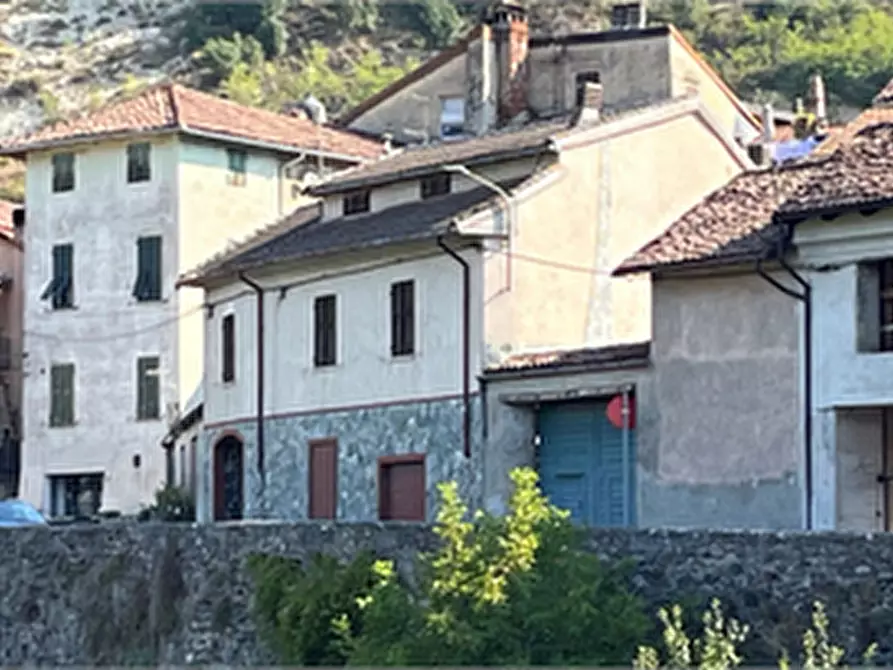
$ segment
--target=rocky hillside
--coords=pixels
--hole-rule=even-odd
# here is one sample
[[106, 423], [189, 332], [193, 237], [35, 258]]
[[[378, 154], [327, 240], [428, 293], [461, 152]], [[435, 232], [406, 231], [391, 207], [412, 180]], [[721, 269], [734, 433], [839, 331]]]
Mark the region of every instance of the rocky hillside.
[[[254, 0], [248, 4], [202, 0], [0, 0], [0, 137], [23, 133], [56, 118], [90, 110], [116, 95], [126, 95], [168, 76], [206, 90], [220, 91], [241, 102], [274, 108], [313, 91], [334, 113], [379, 89], [417, 62], [455, 39], [473, 22], [480, 0], [407, 0], [402, 4], [372, 0]], [[810, 3], [743, 3], [733, 0], [650, 0], [649, 16], [653, 22], [671, 21], [680, 27], [740, 93], [756, 100], [769, 99], [785, 105], [802, 92], [809, 75], [817, 69], [826, 77], [832, 110], [843, 105], [860, 106], [893, 74], [893, 20], [889, 0], [815, 0]], [[612, 0], [527, 0], [533, 32], [565, 32], [603, 28]], [[21, 168], [0, 159], [0, 198], [21, 198]]]

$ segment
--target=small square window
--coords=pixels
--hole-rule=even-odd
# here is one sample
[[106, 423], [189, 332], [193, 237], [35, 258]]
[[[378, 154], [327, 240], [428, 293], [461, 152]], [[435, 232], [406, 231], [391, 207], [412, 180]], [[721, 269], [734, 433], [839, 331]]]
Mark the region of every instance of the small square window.
[[227, 180], [228, 184], [235, 186], [245, 186], [247, 179], [247, 154], [244, 150], [231, 149], [227, 149], [228, 163], [228, 173]]
[[343, 200], [343, 215], [346, 216], [359, 213], [370, 212], [370, 190], [363, 190], [345, 196]]
[[74, 190], [75, 186], [75, 157], [73, 153], [59, 153], [52, 156], [52, 191], [56, 193], [69, 192]]
[[421, 179], [420, 184], [421, 198], [426, 199], [451, 193], [451, 173], [440, 173]]
[[440, 134], [442, 138], [446, 138], [460, 136], [464, 134], [465, 117], [465, 102], [464, 98], [459, 97], [441, 98]]
[[134, 143], [127, 146], [127, 179], [128, 183], [137, 183], [151, 180], [151, 146], [149, 142], [143, 143]]

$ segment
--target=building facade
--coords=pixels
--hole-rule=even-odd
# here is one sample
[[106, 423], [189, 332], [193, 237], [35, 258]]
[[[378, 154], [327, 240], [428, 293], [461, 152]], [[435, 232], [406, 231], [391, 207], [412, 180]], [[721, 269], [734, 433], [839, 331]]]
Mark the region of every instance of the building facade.
[[2, 153], [27, 159], [26, 201], [30, 204], [23, 240], [26, 248], [24, 437], [21, 495], [51, 516], [91, 515], [104, 510], [135, 513], [164, 482], [165, 462], [159, 443], [202, 380], [202, 295], [176, 292], [177, 275], [206, 256], [294, 206], [287, 169], [300, 167], [295, 159], [328, 160], [332, 169], [350, 166], [378, 154], [377, 144], [303, 120], [249, 109], [176, 85], [163, 85], [108, 106], [84, 118], [48, 127], [2, 147]]
[[0, 200], [0, 498], [16, 496], [19, 486], [22, 394], [22, 383], [23, 295], [23, 250], [20, 238], [24, 217], [24, 207]]

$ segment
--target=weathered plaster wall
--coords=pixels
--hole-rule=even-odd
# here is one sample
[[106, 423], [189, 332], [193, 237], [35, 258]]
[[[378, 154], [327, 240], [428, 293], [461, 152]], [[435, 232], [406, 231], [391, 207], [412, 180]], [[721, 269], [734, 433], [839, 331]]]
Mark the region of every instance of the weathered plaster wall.
[[804, 504], [800, 488], [802, 457], [798, 303], [752, 273], [656, 280], [653, 289], [653, 375], [638, 397], [641, 522], [648, 526], [675, 526], [763, 528], [801, 528]]
[[[0, 663], [7, 665], [156, 665], [217, 664], [271, 666], [277, 661], [259, 642], [251, 610], [253, 585], [245, 567], [245, 558], [255, 552], [307, 558], [319, 550], [345, 559], [366, 548], [408, 569], [419, 551], [435, 548], [435, 537], [423, 527], [407, 524], [286, 525], [259, 523], [215, 526], [111, 525], [77, 528], [4, 530], [0, 550]], [[632, 582], [651, 612], [668, 603], [719, 597], [730, 612], [753, 627], [745, 648], [747, 664], [775, 664], [783, 646], [797, 654], [814, 599], [827, 603], [834, 641], [846, 646], [853, 662], [871, 641], [880, 642], [879, 666], [893, 661], [890, 645], [884, 642], [893, 622], [893, 535], [632, 531], [592, 531], [591, 546], [607, 559], [632, 558], [635, 566]]]
[[[51, 154], [33, 154], [28, 158], [27, 191], [28, 210], [25, 230], [25, 343], [24, 428], [22, 496], [44, 510], [49, 504], [48, 474], [105, 472], [103, 507], [131, 513], [149, 499], [164, 477], [164, 456], [158, 445], [166, 429], [163, 421], [136, 421], [137, 359], [140, 355], [160, 355], [161, 407], [175, 399], [177, 384], [175, 329], [165, 325], [176, 321], [178, 306], [174, 283], [177, 275], [179, 252], [176, 242], [178, 145], [173, 138], [152, 140], [152, 178], [148, 183], [126, 183], [126, 143], [114, 142], [78, 147], [75, 164], [76, 188], [68, 193], [51, 193]], [[163, 301], [138, 304], [132, 296], [137, 264], [137, 238], [146, 235], [163, 235]], [[75, 363], [75, 426], [49, 429], [50, 368], [53, 363]], [[51, 277], [53, 244], [73, 243], [74, 310], [54, 310], [40, 297]], [[140, 468], [133, 466], [133, 456], [141, 455]]]
[[200, 477], [199, 520], [209, 520], [213, 514], [213, 447], [222, 436], [235, 432], [244, 439], [246, 518], [301, 520], [308, 517], [308, 474], [309, 440], [334, 437], [338, 442], [338, 519], [352, 521], [373, 521], [378, 519], [378, 459], [383, 456], [426, 453], [427, 515], [432, 521], [436, 512], [437, 484], [444, 481], [456, 481], [462, 494], [474, 508], [480, 507], [481, 471], [481, 405], [479, 395], [472, 398], [472, 460], [463, 455], [462, 400], [456, 396], [445, 399], [334, 409], [326, 412], [283, 415], [268, 419], [265, 425], [265, 485], [262, 489], [257, 462], [256, 423], [246, 421], [206, 428], [199, 466]]

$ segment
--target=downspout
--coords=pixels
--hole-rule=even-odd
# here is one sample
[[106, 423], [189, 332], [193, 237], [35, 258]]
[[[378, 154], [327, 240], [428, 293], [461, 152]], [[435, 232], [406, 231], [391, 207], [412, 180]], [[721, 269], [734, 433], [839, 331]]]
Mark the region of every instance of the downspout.
[[463, 413], [463, 452], [466, 459], [471, 457], [471, 426], [470, 403], [470, 352], [471, 340], [470, 327], [471, 305], [470, 274], [470, 265], [457, 252], [445, 244], [441, 235], [437, 239], [437, 245], [457, 262], [462, 268], [462, 331], [462, 391]]
[[766, 273], [762, 266], [762, 260], [758, 261], [756, 269], [760, 276], [781, 292], [803, 303], [804, 374], [804, 407], [803, 411], [804, 449], [804, 491], [806, 500], [805, 521], [806, 530], [813, 530], [813, 482], [812, 431], [812, 304], [811, 285], [783, 257], [783, 244], [780, 240], [778, 247], [778, 262], [794, 281], [803, 289], [801, 294], [783, 285]]
[[264, 453], [264, 364], [265, 360], [264, 349], [265, 330], [264, 325], [264, 290], [260, 285], [246, 276], [243, 272], [238, 272], [238, 278], [256, 292], [257, 299], [256, 330], [257, 334], [256, 357], [256, 373], [257, 395], [256, 403], [257, 465], [260, 477], [262, 497], [265, 486]]

